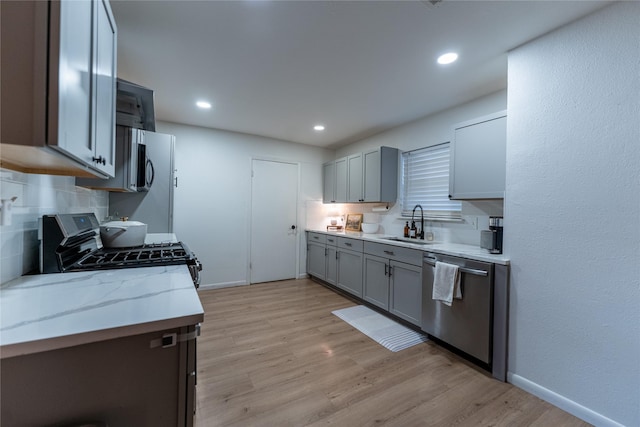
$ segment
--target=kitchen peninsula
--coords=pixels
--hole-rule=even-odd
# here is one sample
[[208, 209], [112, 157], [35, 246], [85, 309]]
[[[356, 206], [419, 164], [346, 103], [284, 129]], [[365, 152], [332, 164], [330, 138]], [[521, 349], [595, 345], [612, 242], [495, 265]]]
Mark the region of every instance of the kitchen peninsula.
[[204, 320], [204, 312], [186, 265], [165, 266], [51, 274], [27, 275], [4, 284], [0, 290], [1, 316], [0, 320], [1, 390], [3, 403], [0, 424], [5, 425], [52, 425], [100, 420], [110, 425], [189, 426], [193, 421], [193, 396], [196, 325]]

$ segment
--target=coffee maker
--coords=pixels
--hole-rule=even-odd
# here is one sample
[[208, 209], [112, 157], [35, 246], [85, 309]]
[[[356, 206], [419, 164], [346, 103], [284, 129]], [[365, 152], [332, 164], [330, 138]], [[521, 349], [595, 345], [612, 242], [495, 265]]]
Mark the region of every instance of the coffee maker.
[[491, 254], [502, 254], [503, 248], [503, 217], [489, 217], [489, 230], [481, 230], [481, 248], [488, 249]]

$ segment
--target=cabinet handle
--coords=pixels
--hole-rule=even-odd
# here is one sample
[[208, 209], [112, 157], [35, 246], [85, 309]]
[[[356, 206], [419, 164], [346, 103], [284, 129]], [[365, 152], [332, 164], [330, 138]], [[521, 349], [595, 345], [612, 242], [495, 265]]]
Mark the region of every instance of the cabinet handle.
[[350, 243], [345, 243], [345, 246], [347, 246], [351, 247], [353, 245]]
[[320, 238], [317, 236], [312, 236], [314, 240], [315, 239], [317, 240]]
[[393, 257], [394, 253], [393, 251], [385, 250], [384, 251], [385, 254], [392, 255]]
[[92, 157], [92, 161], [95, 162], [99, 164], [106, 165], [106, 158], [105, 158], [101, 155], [97, 157]]
[[391, 277], [392, 275], [392, 269], [393, 267], [389, 265], [389, 269], [388, 276]]
[[388, 266], [389, 265], [385, 264], [385, 270], [384, 275], [387, 276], [388, 274]]

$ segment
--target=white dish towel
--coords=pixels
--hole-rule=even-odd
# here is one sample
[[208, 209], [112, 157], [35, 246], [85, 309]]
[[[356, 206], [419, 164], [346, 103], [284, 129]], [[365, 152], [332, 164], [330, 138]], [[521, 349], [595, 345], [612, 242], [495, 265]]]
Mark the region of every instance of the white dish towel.
[[448, 306], [452, 306], [453, 298], [461, 299], [462, 295], [460, 287], [460, 277], [459, 266], [437, 261], [436, 263], [433, 287], [432, 295], [432, 299], [440, 301]]

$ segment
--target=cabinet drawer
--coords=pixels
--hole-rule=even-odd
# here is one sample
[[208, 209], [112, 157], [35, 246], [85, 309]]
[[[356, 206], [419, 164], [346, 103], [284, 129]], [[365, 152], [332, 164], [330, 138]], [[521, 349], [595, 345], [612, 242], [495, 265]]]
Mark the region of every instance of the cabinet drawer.
[[423, 251], [392, 245], [388, 245], [366, 241], [364, 243], [364, 252], [368, 254], [374, 255], [398, 261], [417, 266], [422, 266]]
[[363, 241], [361, 240], [349, 238], [342, 237], [338, 237], [337, 246], [340, 248], [361, 252], [363, 251]]
[[326, 244], [329, 246], [336, 246], [337, 244], [337, 239], [339, 239], [335, 236], [327, 235], [326, 238]]
[[310, 242], [314, 242], [323, 244], [326, 243], [326, 235], [321, 233], [309, 232], [308, 235], [308, 241]]

